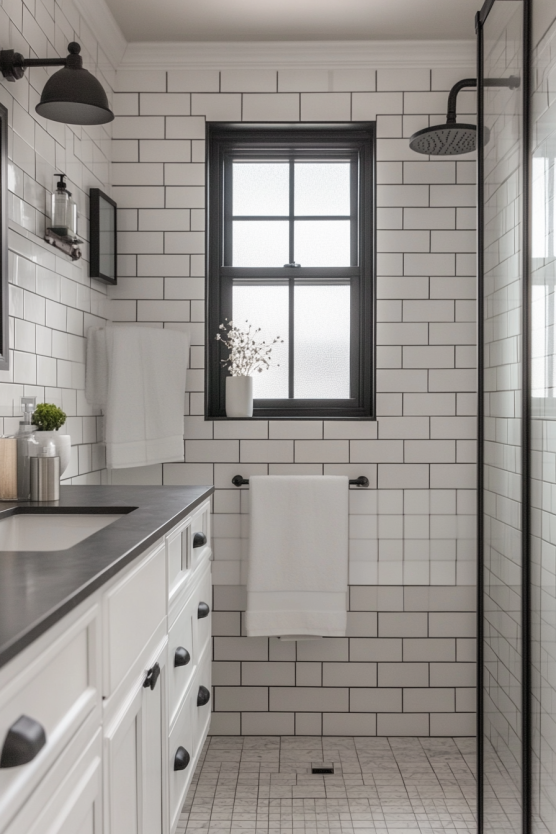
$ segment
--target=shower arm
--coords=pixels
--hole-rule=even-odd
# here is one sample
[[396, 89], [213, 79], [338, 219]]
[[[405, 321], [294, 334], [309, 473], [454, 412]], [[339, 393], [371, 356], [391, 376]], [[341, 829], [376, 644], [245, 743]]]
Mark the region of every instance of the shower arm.
[[[460, 91], [465, 88], [477, 88], [477, 78], [467, 78], [460, 81], [455, 84], [450, 91], [448, 101], [447, 124], [452, 124], [456, 123], [456, 107], [457, 97]], [[510, 89], [516, 89], [520, 87], [520, 78], [516, 76], [511, 76], [508, 78], [490, 78], [484, 79], [484, 86], [491, 87], [506, 87]]]

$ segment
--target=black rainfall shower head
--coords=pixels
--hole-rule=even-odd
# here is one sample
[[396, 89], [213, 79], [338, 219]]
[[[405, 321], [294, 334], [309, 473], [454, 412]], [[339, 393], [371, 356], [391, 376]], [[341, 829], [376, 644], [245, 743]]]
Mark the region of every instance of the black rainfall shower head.
[[458, 93], [465, 87], [477, 87], [477, 80], [468, 78], [458, 82], [453, 86], [449, 94], [446, 123], [425, 128], [413, 134], [410, 139], [410, 148], [415, 152], [428, 155], [444, 156], [468, 153], [476, 150], [476, 125], [456, 122], [456, 105]]
[[476, 149], [476, 126], [472, 124], [456, 123], [455, 121], [422, 129], [411, 136], [410, 141], [410, 148], [414, 151], [424, 154], [438, 156], [470, 153]]
[[[477, 129], [475, 124], [460, 123], [456, 121], [456, 107], [458, 92], [467, 87], [473, 88], [477, 86], [477, 79], [469, 78], [457, 82], [452, 88], [449, 94], [446, 123], [425, 128], [413, 134], [410, 139], [410, 148], [417, 153], [436, 156], [445, 156], [469, 153], [475, 150], [477, 145]], [[487, 78], [483, 80], [483, 86], [516, 89], [520, 88], [520, 78], [516, 76], [511, 76], [507, 78]], [[483, 140], [485, 144], [489, 141], [489, 129], [484, 125], [483, 132]]]

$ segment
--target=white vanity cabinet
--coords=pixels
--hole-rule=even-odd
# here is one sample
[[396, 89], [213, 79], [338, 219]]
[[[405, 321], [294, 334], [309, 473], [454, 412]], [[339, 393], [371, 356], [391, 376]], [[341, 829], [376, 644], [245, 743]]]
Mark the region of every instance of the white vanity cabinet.
[[32, 722], [27, 727], [39, 748], [26, 763], [0, 768], [0, 834], [173, 834], [209, 727], [211, 686], [210, 681], [211, 641], [210, 502], [205, 502], [0, 670], [0, 741], [4, 753], [7, 735], [23, 714]]

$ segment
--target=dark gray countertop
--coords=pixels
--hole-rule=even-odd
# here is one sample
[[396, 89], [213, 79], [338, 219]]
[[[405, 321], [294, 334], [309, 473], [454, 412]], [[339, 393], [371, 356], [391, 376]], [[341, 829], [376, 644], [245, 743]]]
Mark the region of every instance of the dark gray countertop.
[[6, 663], [138, 556], [214, 492], [213, 486], [61, 486], [60, 501], [46, 504], [34, 502], [0, 503], [0, 520], [15, 514], [34, 513], [126, 513], [120, 519], [74, 546], [63, 551], [27, 552], [0, 551], [0, 667]]

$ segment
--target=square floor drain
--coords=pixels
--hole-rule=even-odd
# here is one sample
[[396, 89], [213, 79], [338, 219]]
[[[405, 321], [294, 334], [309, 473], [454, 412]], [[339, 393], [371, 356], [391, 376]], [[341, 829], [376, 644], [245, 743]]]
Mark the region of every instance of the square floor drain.
[[334, 774], [334, 767], [333, 763], [321, 762], [323, 763], [311, 763], [311, 770], [312, 774]]

